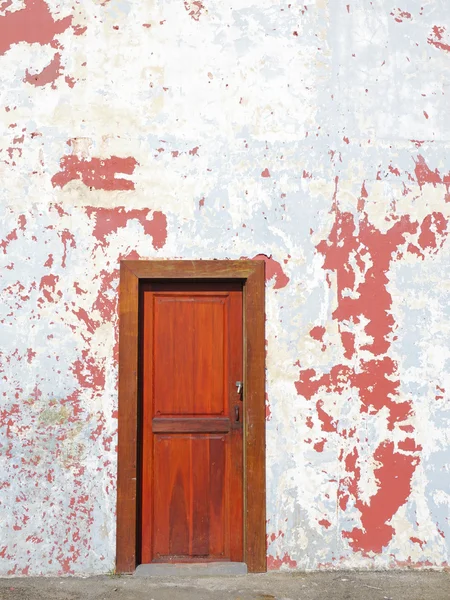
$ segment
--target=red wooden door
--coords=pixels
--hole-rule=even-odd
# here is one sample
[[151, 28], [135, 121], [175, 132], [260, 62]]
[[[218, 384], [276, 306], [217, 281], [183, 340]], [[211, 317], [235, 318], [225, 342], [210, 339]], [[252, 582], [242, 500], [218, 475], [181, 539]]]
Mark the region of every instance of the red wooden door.
[[236, 383], [242, 381], [243, 368], [242, 311], [242, 286], [237, 283], [152, 283], [143, 284], [141, 300], [142, 338], [142, 434], [141, 457], [141, 563], [159, 562], [242, 561], [243, 557], [243, 415], [242, 398]]

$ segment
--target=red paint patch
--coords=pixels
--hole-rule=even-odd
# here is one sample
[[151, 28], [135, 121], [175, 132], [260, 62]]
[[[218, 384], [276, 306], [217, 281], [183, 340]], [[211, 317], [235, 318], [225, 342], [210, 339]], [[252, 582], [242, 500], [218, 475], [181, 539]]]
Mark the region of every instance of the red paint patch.
[[437, 48], [445, 51], [450, 52], [450, 43], [446, 43], [441, 40], [443, 40], [443, 36], [446, 30], [446, 28], [442, 26], [434, 26], [430, 35], [427, 40], [429, 44]]
[[[302, 369], [296, 385], [297, 393], [315, 403], [317, 416], [321, 423], [321, 430], [336, 434], [343, 440], [342, 447], [348, 448], [348, 440], [355, 433], [337, 429], [337, 424], [323, 407], [334, 405], [323, 402], [329, 392], [350, 397], [358, 394], [361, 413], [376, 414], [385, 411], [388, 429], [414, 433], [413, 426], [405, 423], [412, 413], [411, 401], [398, 401], [400, 380], [397, 364], [386, 354], [390, 349], [396, 324], [392, 312], [392, 300], [388, 288], [391, 263], [399, 258], [411, 244], [408, 239], [417, 239], [420, 246], [428, 252], [438, 250], [446, 238], [448, 223], [441, 213], [431, 213], [421, 223], [411, 222], [407, 216], [399, 217], [386, 232], [381, 232], [370, 224], [366, 212], [360, 215], [357, 226], [353, 214], [340, 211], [334, 197], [335, 223], [328, 238], [318, 244], [317, 251], [324, 256], [324, 270], [336, 273], [337, 295], [337, 307], [332, 316], [337, 320], [345, 359], [352, 361], [350, 366], [338, 363], [327, 373], [320, 374], [314, 369]], [[412, 475], [419, 461], [417, 453], [421, 450], [412, 437], [398, 443], [398, 452], [391, 441], [382, 441], [374, 455], [374, 461], [380, 465], [374, 472], [380, 489], [367, 503], [360, 500], [359, 481], [361, 476], [356, 446], [345, 454], [342, 449], [340, 459], [345, 461], [347, 475], [339, 481], [338, 500], [341, 511], [346, 509], [352, 496], [354, 506], [360, 511], [362, 527], [345, 533], [355, 550], [380, 552], [389, 542], [394, 532], [388, 521], [407, 500], [410, 493]], [[443, 183], [438, 172], [425, 168], [425, 161], [418, 159], [416, 175], [419, 182]], [[369, 342], [358, 343], [353, 333], [348, 331], [348, 323], [363, 323], [365, 332], [370, 338]], [[314, 423], [312, 417], [308, 417], [308, 427]], [[367, 356], [369, 351], [373, 358]]]
[[279, 570], [284, 564], [290, 568], [294, 569], [297, 567], [297, 563], [295, 560], [291, 559], [287, 552], [286, 552], [282, 558], [278, 557], [274, 557], [269, 555], [267, 558], [267, 570]]
[[330, 523], [327, 519], [323, 519], [318, 522], [318, 523], [326, 529], [330, 529], [329, 528], [331, 525], [331, 521]]
[[263, 254], [259, 254], [255, 256], [254, 255], [253, 260], [264, 260], [266, 264], [266, 272], [265, 270], [266, 281], [269, 281], [273, 278], [275, 278], [275, 284], [272, 289], [282, 289], [289, 283], [290, 279], [284, 272], [279, 262], [273, 259], [271, 255], [269, 256]]
[[336, 423], [330, 415], [322, 409], [324, 403], [322, 400], [318, 400], [316, 405], [317, 413], [318, 417], [322, 424], [321, 426], [321, 430], [327, 432], [336, 432]]
[[384, 547], [386, 547], [395, 532], [392, 526], [387, 523], [407, 500], [411, 491], [411, 478], [420, 459], [394, 452], [394, 444], [390, 442], [383, 442], [374, 453], [374, 459], [382, 465], [373, 472], [379, 484], [378, 492], [371, 499], [370, 504], [360, 501], [357, 492], [355, 506], [360, 511], [362, 528], [355, 528], [350, 532], [344, 532], [343, 536], [351, 540], [350, 544], [354, 550], [365, 553], [372, 552], [381, 553]]
[[[152, 212], [150, 209], [141, 209], [127, 210], [123, 207], [111, 208], [101, 208], [87, 207], [86, 211], [89, 217], [95, 219], [95, 224], [93, 234], [101, 243], [105, 242], [107, 236], [121, 228], [126, 227], [129, 220], [138, 220], [143, 227], [146, 235], [150, 235], [153, 240], [153, 248], [158, 249], [163, 247], [166, 241], [167, 235], [167, 219], [163, 212], [157, 211]], [[147, 218], [151, 215], [151, 219]]]
[[387, 419], [388, 423], [388, 429], [392, 431], [396, 422], [406, 420], [411, 413], [411, 402], [396, 402], [395, 399], [398, 394], [398, 390], [400, 383], [398, 376], [397, 365], [390, 357], [385, 356], [382, 360], [361, 361], [361, 372], [353, 375], [352, 380], [353, 385], [358, 388], [361, 401], [361, 412], [368, 412], [372, 414], [378, 413], [381, 409], [385, 407], [389, 410]]
[[352, 371], [347, 366], [341, 365], [334, 365], [329, 374], [325, 374], [318, 378], [314, 369], [305, 369], [300, 372], [300, 379], [295, 384], [297, 393], [310, 400], [320, 389], [341, 393], [346, 389], [351, 378]]
[[87, 30], [87, 26], [74, 25], [73, 28], [73, 32], [75, 36], [79, 36], [83, 35], [86, 31]]
[[86, 291], [81, 288], [78, 284], [77, 282], [74, 282], [73, 286], [75, 290], [77, 295], [81, 295], [86, 293]]
[[[417, 224], [409, 222], [409, 217], [402, 217], [384, 234], [370, 224], [366, 214], [359, 223], [359, 236], [357, 234], [353, 216], [349, 213], [341, 213], [337, 211], [336, 219], [328, 240], [319, 243], [317, 249], [324, 257], [324, 269], [336, 272], [338, 285], [338, 307], [332, 316], [340, 322], [355, 320], [357, 324], [363, 317], [369, 321], [364, 330], [373, 340], [361, 348], [377, 354], [385, 353], [389, 345], [387, 337], [392, 330], [394, 321], [390, 311], [392, 300], [386, 286], [388, 279], [386, 275], [390, 265], [393, 251], [404, 242], [407, 234], [416, 232]], [[353, 289], [355, 282], [355, 272], [350, 266], [349, 260], [353, 256], [362, 272], [365, 268], [362, 258], [365, 254], [372, 258], [372, 264], [365, 273], [364, 280], [357, 286], [358, 298], [353, 298], [345, 294], [347, 289]]]
[[7, 252], [7, 248], [10, 242], [18, 239], [17, 236], [17, 231], [18, 230], [14, 229], [7, 235], [5, 239], [0, 242], [0, 247], [3, 249], [3, 253], [6, 254]]
[[267, 178], [271, 177], [270, 173], [267, 167], [266, 169], [264, 169], [261, 173], [261, 177], [266, 178]]
[[36, 87], [41, 87], [46, 85], [52, 82], [52, 88], [56, 89], [54, 83], [61, 73], [63, 69], [61, 65], [61, 55], [57, 52], [54, 57], [50, 63], [39, 73], [35, 74], [31, 74], [27, 69], [26, 71], [24, 81]]
[[84, 308], [79, 308], [78, 311], [73, 310], [72, 312], [76, 315], [79, 320], [83, 322], [86, 326], [87, 331], [92, 334], [93, 333], [94, 333], [99, 324], [99, 323], [90, 318], [90, 317]]
[[116, 311], [118, 295], [117, 294], [117, 287], [119, 274], [117, 269], [110, 272], [103, 270], [100, 273], [100, 279], [101, 283], [98, 295], [92, 307], [94, 310], [98, 310], [101, 316], [104, 321], [110, 321], [113, 315]]
[[186, 10], [191, 18], [196, 21], [200, 21], [199, 20], [202, 14], [202, 11], [206, 9], [203, 4], [200, 0], [184, 0], [184, 5]]
[[355, 337], [353, 333], [345, 331], [341, 331], [340, 334], [341, 339], [344, 350], [344, 357], [348, 359], [352, 359], [355, 352]]
[[68, 245], [70, 244], [70, 247], [75, 248], [76, 246], [74, 235], [66, 229], [61, 232], [61, 240], [63, 244], [64, 250], [62, 258], [61, 266], [64, 268], [66, 266], [67, 252]]
[[[352, 452], [347, 455], [345, 459], [345, 464], [346, 472], [350, 475], [339, 482], [338, 497], [340, 497], [340, 505], [345, 502], [345, 508], [350, 495], [357, 498], [358, 492], [358, 483], [360, 476], [360, 468], [358, 465], [359, 456], [358, 451], [355, 447]], [[344, 511], [346, 509], [341, 506]]]
[[363, 182], [361, 189], [360, 196], [358, 200], [357, 208], [358, 212], [362, 212], [364, 210], [365, 204], [365, 200], [368, 196], [368, 193], [365, 186], [365, 182]]
[[325, 438], [314, 444], [313, 447], [316, 452], [323, 452], [325, 443], [326, 442]]
[[76, 81], [73, 77], [67, 76], [64, 77], [65, 81], [70, 88], [72, 88], [75, 86], [76, 82]]
[[442, 179], [438, 170], [433, 171], [429, 168], [424, 159], [420, 154], [418, 157], [416, 163], [415, 172], [416, 178], [418, 183], [421, 188], [427, 183], [431, 183], [435, 188], [437, 183], [438, 184], [442, 183]]
[[[53, 295], [55, 292], [56, 285], [59, 279], [56, 275], [49, 274], [42, 277], [40, 282], [39, 289], [42, 293], [45, 298], [48, 302], [55, 302]], [[61, 292], [59, 292], [58, 296], [61, 296]]]
[[321, 326], [317, 326], [310, 330], [309, 335], [314, 339], [321, 342], [323, 341], [323, 337], [325, 333], [325, 327]]
[[57, 204], [51, 204], [50, 207], [55, 209], [60, 217], [65, 216], [69, 215], [67, 214], [69, 213], [65, 212], [61, 205]]
[[52, 183], [53, 187], [63, 187], [73, 180], [80, 180], [87, 186], [99, 190], [116, 191], [134, 190], [135, 186], [133, 181], [117, 177], [118, 174], [125, 174], [132, 175], [138, 162], [132, 157], [122, 158], [115, 156], [103, 159], [98, 158], [82, 159], [75, 155], [63, 156], [59, 164], [62, 170], [52, 177]]
[[268, 548], [269, 543], [273, 543], [276, 539], [282, 538], [286, 535], [280, 530], [279, 529], [278, 533], [273, 533], [269, 535], [266, 535], [267, 544], [266, 545]]
[[413, 244], [409, 243], [407, 247], [407, 249], [408, 253], [419, 256], [419, 257], [423, 259], [424, 257], [423, 253]]
[[14, 44], [25, 42], [30, 44], [37, 43], [41, 45], [51, 44], [54, 40], [55, 36], [62, 33], [70, 27], [72, 20], [72, 16], [64, 18], [60, 20], [55, 20], [52, 15], [48, 6], [44, 0], [25, 0], [25, 6], [21, 9], [7, 13], [0, 18], [0, 55], [3, 54]]
[[418, 240], [420, 247], [424, 250], [426, 249], [436, 251], [442, 247], [447, 235], [447, 221], [441, 213], [435, 212], [426, 216], [423, 221], [420, 228], [420, 234]]
[[313, 395], [317, 392], [318, 388], [315, 378], [317, 374], [314, 369], [305, 369], [300, 371], [300, 375], [299, 379], [295, 384], [296, 389], [298, 394], [308, 399], [311, 399]]
[[105, 386], [105, 372], [104, 365], [96, 363], [93, 357], [89, 356], [87, 349], [82, 352], [82, 360], [78, 360], [73, 363], [71, 369], [75, 375], [81, 388], [103, 391]]
[[53, 264], [53, 255], [51, 254], [50, 253], [47, 260], [44, 264], [45, 267], [47, 267], [51, 268]]
[[394, 18], [396, 22], [401, 23], [406, 20], [411, 20], [413, 16], [409, 12], [401, 10], [400, 8], [396, 8], [390, 13]]
[[424, 546], [425, 542], [416, 537], [410, 537], [410, 539], [412, 542], [420, 545], [421, 551], [423, 548], [423, 544]]
[[422, 451], [422, 446], [417, 444], [413, 438], [406, 438], [405, 440], [401, 441], [398, 442], [398, 448], [399, 450], [403, 450], [409, 452], [418, 452]]
[[388, 168], [391, 173], [397, 176], [400, 176], [400, 172], [398, 168], [394, 167], [391, 165], [390, 164]]

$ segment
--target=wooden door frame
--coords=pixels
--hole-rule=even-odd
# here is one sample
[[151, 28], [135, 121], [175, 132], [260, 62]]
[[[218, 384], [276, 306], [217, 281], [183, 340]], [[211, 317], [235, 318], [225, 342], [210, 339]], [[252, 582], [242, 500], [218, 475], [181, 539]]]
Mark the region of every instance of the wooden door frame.
[[139, 399], [138, 395], [139, 359], [139, 281], [152, 279], [167, 280], [239, 280], [243, 281], [244, 399], [244, 560], [249, 572], [266, 572], [266, 500], [265, 453], [265, 261], [259, 260], [122, 260], [120, 265], [119, 308], [119, 390], [118, 413], [118, 465], [117, 488], [116, 573], [132, 573], [137, 565], [137, 544], [138, 522], [137, 499], [138, 463], [138, 436], [139, 428], [138, 415]]

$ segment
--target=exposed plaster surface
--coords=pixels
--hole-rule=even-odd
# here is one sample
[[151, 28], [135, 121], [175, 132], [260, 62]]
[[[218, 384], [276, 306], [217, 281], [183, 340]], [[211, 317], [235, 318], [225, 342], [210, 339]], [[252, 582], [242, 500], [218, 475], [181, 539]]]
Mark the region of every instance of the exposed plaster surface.
[[337, 2], [310, 0], [300, 5], [268, 1], [98, 0], [3, 0], [0, 4], [0, 255], [2, 262], [0, 321], [2, 328], [0, 430], [0, 575], [105, 573], [114, 567], [117, 403], [117, 289], [120, 258], [264, 258], [267, 263], [267, 410], [268, 568], [295, 569], [448, 565], [450, 528], [449, 443], [450, 302], [448, 220], [450, 216], [450, 168], [447, 76], [450, 58], [450, 7], [445, 0], [404, 1], [398, 8], [385, 0]]

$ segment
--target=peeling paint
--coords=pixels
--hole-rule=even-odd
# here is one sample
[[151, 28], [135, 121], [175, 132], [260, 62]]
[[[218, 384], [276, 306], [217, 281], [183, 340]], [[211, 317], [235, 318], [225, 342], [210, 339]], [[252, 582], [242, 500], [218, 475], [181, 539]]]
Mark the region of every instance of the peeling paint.
[[50, 83], [54, 84], [55, 80], [59, 77], [62, 69], [61, 64], [61, 55], [57, 52], [54, 57], [51, 61], [40, 73], [32, 74], [27, 70], [25, 76], [25, 81], [37, 87], [44, 86]]
[[162, 212], [158, 211], [153, 212], [151, 220], [147, 218], [151, 212], [149, 209], [137, 210], [127, 210], [122, 207], [117, 207], [113, 209], [88, 207], [86, 211], [89, 217], [94, 219], [95, 225], [93, 232], [93, 236], [102, 243], [106, 243], [106, 237], [120, 228], [125, 227], [130, 220], [137, 220], [143, 227], [145, 234], [150, 235], [153, 239], [152, 244], [155, 249], [162, 248], [165, 244], [167, 236], [167, 221], [166, 217]]
[[284, 288], [289, 282], [289, 277], [285, 273], [280, 263], [271, 257], [263, 254], [259, 254], [254, 257], [254, 259], [259, 260], [264, 260], [266, 264], [266, 280], [268, 281], [275, 280], [273, 287], [274, 290]]
[[446, 3], [332, 2], [313, 0], [301, 5], [260, 2], [176, 1], [146, 3], [109, 0], [73, 4], [52, 0], [0, 0], [0, 76], [3, 93], [0, 105], [0, 255], [2, 262], [0, 317], [3, 344], [0, 350], [0, 575], [99, 574], [114, 568], [115, 546], [118, 344], [117, 321], [119, 262], [123, 259], [258, 259], [266, 262], [266, 326], [267, 552], [269, 569], [443, 568], [450, 563], [449, 465], [450, 315], [449, 272], [450, 166], [447, 76], [450, 41]]
[[47, 3], [43, 0], [24, 0], [23, 7], [15, 10], [7, 10], [12, 6], [9, 4], [3, 4], [0, 8], [7, 11], [4, 15], [0, 15], [0, 55], [5, 53], [12, 45], [24, 42], [31, 44], [36, 43], [42, 45], [48, 44], [55, 45], [55, 37], [63, 32], [70, 27], [72, 20], [71, 16], [60, 19], [55, 19], [52, 14]]
[[73, 180], [79, 179], [87, 186], [99, 190], [134, 190], [134, 181], [121, 177], [117, 177], [117, 174], [133, 174], [137, 162], [133, 157], [123, 158], [113, 156], [104, 159], [96, 158], [92, 158], [88, 160], [79, 158], [73, 155], [69, 155], [62, 158], [60, 162], [61, 171], [55, 174], [52, 178], [52, 183], [54, 187], [58, 186], [63, 187]]
[[205, 6], [203, 4], [200, 0], [184, 0], [184, 5], [187, 12], [191, 18], [195, 21], [199, 21], [203, 11], [205, 10]]

